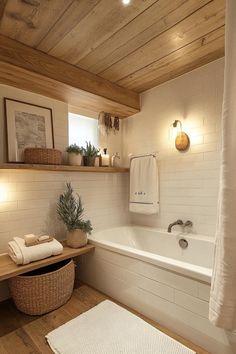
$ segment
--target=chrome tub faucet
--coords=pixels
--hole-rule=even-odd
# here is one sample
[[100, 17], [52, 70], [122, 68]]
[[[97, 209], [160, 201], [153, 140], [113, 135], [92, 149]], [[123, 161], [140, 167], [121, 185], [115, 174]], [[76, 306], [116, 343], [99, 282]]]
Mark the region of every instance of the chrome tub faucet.
[[193, 226], [193, 222], [189, 220], [188, 220], [184, 223], [184, 227], [192, 227]]
[[183, 221], [179, 219], [179, 220], [176, 221], [172, 223], [168, 226], [168, 232], [171, 233], [172, 227], [176, 225], [184, 225]]
[[190, 229], [193, 225], [192, 221], [188, 220], [187, 220], [184, 224], [182, 220], [178, 219], [178, 220], [172, 223], [168, 226], [168, 232], [171, 233], [172, 227], [176, 225], [180, 225], [184, 227], [184, 228], [186, 227], [190, 227]]

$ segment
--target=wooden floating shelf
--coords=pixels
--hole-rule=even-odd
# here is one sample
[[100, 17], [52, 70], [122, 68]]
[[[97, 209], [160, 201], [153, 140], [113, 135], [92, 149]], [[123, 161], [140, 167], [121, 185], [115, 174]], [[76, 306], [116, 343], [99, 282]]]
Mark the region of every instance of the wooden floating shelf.
[[81, 172], [112, 173], [124, 173], [129, 172], [129, 168], [125, 168], [119, 167], [121, 168], [109, 167], [100, 167], [80, 166], [58, 165], [47, 165], [35, 164], [13, 163], [6, 163], [0, 165], [0, 169], [4, 169], [25, 170], [33, 170], [42, 171], [65, 172]]
[[0, 281], [8, 279], [24, 273], [50, 265], [61, 261], [79, 256], [87, 253], [93, 251], [94, 247], [93, 245], [87, 244], [86, 246], [76, 249], [68, 247], [64, 245], [63, 253], [57, 256], [52, 256], [39, 261], [32, 262], [26, 265], [16, 265], [12, 260], [8, 254], [4, 254], [0, 255]]

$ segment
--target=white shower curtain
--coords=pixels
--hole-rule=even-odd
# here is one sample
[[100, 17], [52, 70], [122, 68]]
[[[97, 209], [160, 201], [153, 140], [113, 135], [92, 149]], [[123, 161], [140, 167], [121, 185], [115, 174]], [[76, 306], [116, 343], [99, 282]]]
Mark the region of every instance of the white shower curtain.
[[225, 67], [224, 97], [223, 106], [223, 117], [222, 128], [223, 132], [221, 176], [219, 196], [218, 221], [216, 236], [216, 250], [211, 291], [209, 317], [212, 323], [219, 327], [231, 330], [236, 330], [236, 0], [227, 0], [226, 13], [226, 44]]

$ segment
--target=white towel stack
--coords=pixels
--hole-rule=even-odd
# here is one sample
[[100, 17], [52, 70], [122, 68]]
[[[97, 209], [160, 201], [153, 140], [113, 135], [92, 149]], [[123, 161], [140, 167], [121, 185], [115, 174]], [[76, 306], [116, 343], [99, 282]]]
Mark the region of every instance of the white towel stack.
[[156, 158], [152, 155], [146, 156], [136, 157], [131, 160], [130, 171], [130, 198], [129, 209], [131, 212], [145, 214], [155, 214], [159, 212], [159, 198], [158, 175], [158, 171]]
[[31, 262], [43, 259], [52, 256], [61, 254], [63, 252], [63, 248], [62, 244], [55, 239], [53, 241], [36, 245], [29, 247], [25, 246], [25, 241], [23, 238], [15, 237], [14, 236], [13, 240], [8, 243], [8, 254], [16, 264], [20, 265], [27, 264]]

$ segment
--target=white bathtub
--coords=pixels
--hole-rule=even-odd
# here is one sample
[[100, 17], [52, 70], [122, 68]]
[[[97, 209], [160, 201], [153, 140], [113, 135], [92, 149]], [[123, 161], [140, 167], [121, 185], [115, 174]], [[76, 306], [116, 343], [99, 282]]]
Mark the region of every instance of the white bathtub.
[[[119, 253], [125, 255], [133, 257], [169, 270], [203, 281], [210, 283], [212, 274], [212, 270], [214, 249], [214, 239], [204, 236], [179, 233], [171, 233], [161, 230], [152, 228], [135, 226], [122, 227], [104, 230], [96, 233], [89, 237], [90, 243]], [[185, 239], [188, 243], [187, 249], [182, 249], [179, 244], [179, 239]]]
[[[146, 227], [127, 226], [109, 229], [94, 233], [89, 238], [89, 242], [95, 245], [95, 251], [79, 258], [78, 276], [83, 281], [103, 292], [115, 299], [165, 326], [186, 338], [207, 349], [210, 353], [219, 354], [232, 354], [228, 338], [224, 331], [213, 326], [208, 319], [210, 289], [214, 244], [214, 239], [205, 236], [174, 233], [169, 234], [165, 231]], [[179, 241], [182, 237], [188, 241], [188, 246], [185, 250], [180, 248]]]

